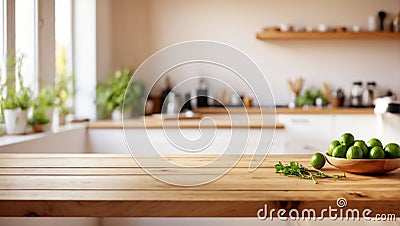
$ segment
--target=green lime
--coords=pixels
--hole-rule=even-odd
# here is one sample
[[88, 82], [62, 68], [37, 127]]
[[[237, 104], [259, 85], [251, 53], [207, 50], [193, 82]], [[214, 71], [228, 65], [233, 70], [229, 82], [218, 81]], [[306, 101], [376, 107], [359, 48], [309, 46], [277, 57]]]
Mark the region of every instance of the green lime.
[[343, 134], [342, 134], [339, 140], [342, 145], [348, 146], [352, 146], [354, 142], [354, 136], [350, 133], [345, 133]]
[[400, 146], [398, 144], [394, 143], [390, 143], [386, 145], [384, 149], [385, 154], [387, 158], [400, 158]]
[[332, 155], [333, 149], [341, 144], [340, 143], [338, 140], [334, 140], [329, 144], [328, 149], [328, 153], [331, 157]]
[[367, 146], [370, 150], [371, 149], [376, 146], [383, 148], [382, 142], [378, 139], [377, 138], [373, 138], [371, 139], [367, 142]]
[[385, 158], [385, 154], [384, 150], [380, 147], [378, 146], [374, 146], [376, 147], [373, 147], [370, 151], [369, 157], [372, 159], [381, 159]]
[[355, 142], [353, 146], [357, 146], [360, 147], [363, 153], [363, 158], [368, 158], [369, 156], [369, 150], [367, 146], [364, 141], [360, 140], [359, 140], [355, 141]]
[[325, 164], [325, 160], [326, 162], [324, 155], [321, 153], [317, 152], [312, 155], [310, 163], [313, 167], [317, 169], [321, 169]]
[[346, 158], [349, 159], [359, 159], [363, 158], [363, 152], [361, 148], [357, 146], [352, 146], [347, 150], [346, 154]]
[[346, 146], [342, 145], [338, 145], [340, 146], [335, 147], [332, 152], [332, 156], [335, 157], [341, 158], [345, 158], [346, 156], [347, 149]]

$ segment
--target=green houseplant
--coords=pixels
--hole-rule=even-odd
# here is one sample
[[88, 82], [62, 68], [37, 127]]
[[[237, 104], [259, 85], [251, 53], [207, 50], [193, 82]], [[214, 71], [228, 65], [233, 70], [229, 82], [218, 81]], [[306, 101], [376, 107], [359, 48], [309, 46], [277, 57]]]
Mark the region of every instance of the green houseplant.
[[[141, 99], [144, 91], [144, 87], [143, 83], [135, 81], [135, 82], [129, 85], [130, 80], [133, 74], [133, 70], [129, 68], [123, 68], [125, 69], [118, 70], [104, 83], [98, 84], [96, 88], [96, 104], [97, 118], [102, 119], [111, 117], [113, 115], [113, 119], [120, 119], [122, 113], [130, 113], [133, 109], [139, 114], [141, 110], [142, 100]], [[128, 91], [125, 97], [125, 91], [128, 90]], [[125, 99], [125, 105], [124, 102], [124, 97]]]
[[318, 90], [314, 93], [311, 89], [307, 89], [304, 94], [297, 97], [296, 100], [296, 105], [299, 106], [303, 107], [304, 106], [312, 106], [316, 105], [316, 101], [319, 97], [320, 98], [322, 102], [322, 106], [325, 106], [329, 104], [329, 100], [328, 99], [321, 90]]
[[55, 104], [56, 95], [55, 88], [52, 86], [46, 86], [40, 90], [37, 96], [32, 102], [32, 117], [28, 120], [28, 124], [31, 125], [34, 132], [42, 132], [47, 129], [44, 125], [50, 125], [52, 120], [51, 121], [53, 114], [53, 108]]
[[49, 108], [54, 107], [56, 98], [56, 91], [54, 87], [52, 86], [46, 86], [40, 90], [38, 94], [37, 99], [40, 103], [36, 103], [45, 106]]
[[46, 114], [46, 109], [44, 108], [42, 108], [38, 107], [40, 108], [36, 108], [33, 110], [33, 114], [32, 117], [28, 120], [28, 124], [31, 125], [34, 132], [42, 132], [45, 130], [44, 126], [50, 122], [50, 121]]
[[30, 106], [32, 93], [30, 89], [24, 86], [21, 71], [23, 56], [22, 56], [17, 59], [12, 59], [8, 61], [8, 68], [15, 68], [17, 65], [17, 80], [13, 70], [9, 70], [7, 74], [7, 78], [4, 84], [2, 84], [2, 105], [4, 109], [4, 119], [5, 121], [7, 134], [21, 134], [25, 133], [27, 122], [27, 110]]
[[55, 90], [55, 107], [57, 110], [59, 117], [59, 124], [61, 125], [65, 124], [65, 118], [67, 115], [72, 113], [72, 104], [71, 99], [74, 95], [74, 77], [72, 76], [68, 76], [64, 75], [59, 75], [56, 77]]
[[56, 91], [54, 86], [46, 86], [40, 90], [34, 103], [34, 105], [40, 106], [41, 109], [42, 107], [45, 111], [46, 116], [49, 120], [48, 125], [52, 125], [53, 114], [55, 106], [57, 95]]
[[66, 120], [65, 121], [65, 117], [73, 112], [73, 98], [75, 94], [75, 80], [73, 74], [67, 70], [67, 48], [65, 44], [57, 43], [57, 48], [58, 50], [56, 54], [56, 79], [55, 83], [56, 103], [54, 109], [58, 118], [58, 125], [64, 125]]

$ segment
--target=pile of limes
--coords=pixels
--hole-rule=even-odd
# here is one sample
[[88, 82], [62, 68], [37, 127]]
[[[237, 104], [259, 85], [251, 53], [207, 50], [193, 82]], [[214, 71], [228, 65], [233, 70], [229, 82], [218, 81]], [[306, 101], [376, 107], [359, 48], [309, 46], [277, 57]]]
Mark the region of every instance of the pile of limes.
[[[334, 140], [329, 144], [328, 149], [328, 155], [339, 158], [356, 159], [375, 159], [396, 158], [400, 158], [400, 146], [395, 143], [389, 143], [384, 146], [380, 140], [376, 138], [372, 138], [366, 142], [362, 140], [355, 140], [354, 136], [350, 133], [343, 133], [338, 140]], [[322, 168], [325, 164], [325, 157], [320, 153], [316, 153], [312, 156], [310, 164], [315, 168], [318, 169]]]
[[329, 144], [328, 149], [328, 155], [335, 157], [341, 158], [354, 159], [373, 159], [396, 158], [400, 158], [400, 146], [395, 143], [388, 143], [385, 147], [379, 139], [375, 138], [370, 139], [366, 142], [362, 140], [355, 140], [353, 135], [350, 133], [345, 133], [340, 136], [339, 140], [334, 140]]

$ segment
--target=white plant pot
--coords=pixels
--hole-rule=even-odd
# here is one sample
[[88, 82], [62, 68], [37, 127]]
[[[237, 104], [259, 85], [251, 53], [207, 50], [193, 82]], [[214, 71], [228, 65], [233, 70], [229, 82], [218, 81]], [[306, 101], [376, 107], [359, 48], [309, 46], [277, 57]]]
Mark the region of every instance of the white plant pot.
[[25, 133], [26, 129], [27, 121], [27, 110], [22, 110], [19, 108], [15, 109], [5, 109], [4, 112], [4, 117], [6, 126], [6, 130], [7, 134], [12, 135], [21, 134]]
[[117, 108], [113, 110], [111, 116], [111, 117], [113, 121], [121, 121], [122, 119], [122, 113], [120, 108]]
[[46, 131], [51, 129], [53, 124], [54, 112], [54, 107], [49, 107], [48, 109], [47, 107], [46, 116], [49, 120], [49, 123], [44, 126], [44, 130]]

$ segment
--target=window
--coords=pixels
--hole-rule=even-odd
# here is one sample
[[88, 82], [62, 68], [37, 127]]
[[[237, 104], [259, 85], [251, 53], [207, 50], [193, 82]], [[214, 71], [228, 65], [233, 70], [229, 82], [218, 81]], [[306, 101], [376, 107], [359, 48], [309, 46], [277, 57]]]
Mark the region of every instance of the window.
[[36, 73], [35, 60], [36, 62], [35, 43], [35, 20], [36, 16], [35, 9], [35, 1], [31, 0], [15, 0], [15, 54], [17, 58], [23, 56], [23, 59], [21, 67], [21, 73], [24, 81], [24, 85], [31, 88], [36, 94], [38, 85], [38, 79]]
[[55, 49], [56, 61], [56, 75], [61, 77], [68, 76], [72, 76], [72, 8], [71, 10], [72, 4], [71, 0], [55, 0], [55, 37], [56, 45]]
[[[6, 60], [7, 56], [24, 56], [21, 72], [24, 80], [24, 85], [30, 87], [36, 94], [41, 87], [62, 81], [67, 95], [65, 99], [66, 109], [70, 114], [72, 109], [77, 117], [94, 118], [96, 113], [94, 103], [96, 80], [96, 0], [0, 0], [0, 65], [3, 75], [7, 74]], [[4, 82], [6, 76], [1, 76]]]
[[60, 110], [67, 114], [72, 112], [70, 112], [73, 107], [73, 101], [74, 99], [72, 95], [70, 95], [74, 93], [73, 80], [73, 71], [72, 48], [72, 0], [55, 0], [55, 64], [56, 78], [55, 78], [58, 89], [63, 89], [67, 92], [61, 92], [66, 95], [60, 95], [60, 103], [62, 106]]
[[[53, 84], [56, 80], [64, 82], [69, 88], [65, 90], [72, 92], [73, 88], [72, 75], [73, 75], [72, 46], [72, 11], [73, 7], [72, 0], [2, 0], [0, 4], [0, 62], [3, 76], [1, 76], [3, 82], [5, 81], [7, 72], [7, 58], [15, 56], [18, 60], [22, 55], [23, 59], [21, 69], [21, 74], [24, 81], [24, 86], [31, 88], [34, 93], [38, 92], [39, 88]], [[70, 93], [68, 97], [70, 103], [68, 107], [71, 107], [73, 98]], [[19, 76], [16, 76], [17, 81]]]

